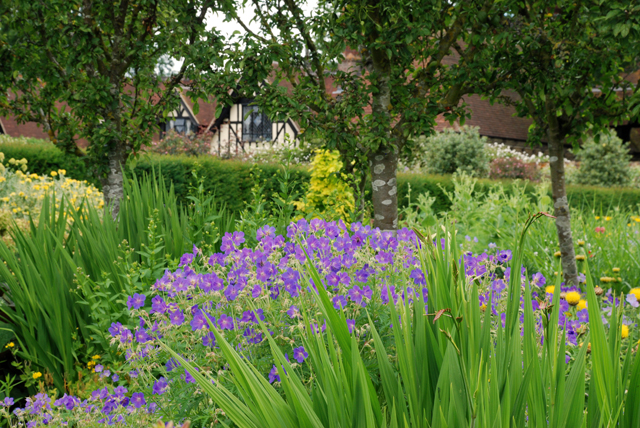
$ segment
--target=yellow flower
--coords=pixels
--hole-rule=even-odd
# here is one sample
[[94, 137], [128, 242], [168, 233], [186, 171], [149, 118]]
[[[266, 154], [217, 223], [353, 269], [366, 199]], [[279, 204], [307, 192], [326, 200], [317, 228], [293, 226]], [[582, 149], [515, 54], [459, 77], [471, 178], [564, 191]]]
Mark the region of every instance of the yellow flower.
[[640, 288], [637, 288], [637, 287], [630, 290], [629, 293], [634, 295], [639, 302], [640, 300]]
[[558, 251], [554, 253], [554, 256], [557, 257], [561, 257], [561, 253], [562, 252]]
[[50, 174], [53, 178], [54, 177], [58, 175], [59, 174], [55, 171], [51, 171]]
[[606, 218], [605, 216], [605, 221], [609, 221], [613, 218], [609, 216], [608, 216]]
[[96, 360], [101, 358], [101, 356], [99, 355], [95, 355], [91, 357], [93, 358], [92, 359]]
[[614, 282], [615, 280], [615, 278], [607, 277], [602, 277], [601, 276], [600, 281], [606, 283]]
[[62, 169], [59, 169], [58, 172], [58, 174], [62, 175], [66, 175], [66, 170]]
[[577, 310], [582, 310], [587, 308], [587, 304], [586, 300], [582, 299], [581, 299], [578, 304], [577, 306]]
[[598, 216], [596, 216], [595, 219], [598, 220], [601, 218]]
[[545, 287], [545, 292], [549, 294], [553, 294], [555, 289], [555, 286], [551, 285]]
[[36, 372], [32, 374], [33, 379], [37, 379], [41, 377], [42, 375], [42, 373], [40, 372]]
[[15, 347], [15, 344], [13, 342], [9, 342], [5, 347], [6, 348], [11, 348]]
[[615, 273], [616, 273], [620, 272], [620, 268], [616, 267], [615, 267], [611, 270]]
[[585, 245], [585, 241], [583, 240], [579, 240], [578, 243], [579, 246], [583, 246]]
[[574, 306], [578, 305], [581, 299], [581, 296], [579, 292], [574, 291], [566, 292], [565, 299], [569, 305]]
[[624, 323], [621, 327], [621, 334], [623, 340], [629, 336], [629, 329], [628, 325], [624, 325]]
[[584, 255], [576, 255], [575, 257], [577, 261], [584, 261], [586, 260], [586, 256]]

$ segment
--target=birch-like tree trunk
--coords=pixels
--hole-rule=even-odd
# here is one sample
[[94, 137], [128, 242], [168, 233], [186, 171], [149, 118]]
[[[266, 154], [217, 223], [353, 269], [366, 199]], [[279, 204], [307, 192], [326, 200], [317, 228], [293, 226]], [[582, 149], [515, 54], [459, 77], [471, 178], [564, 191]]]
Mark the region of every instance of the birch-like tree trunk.
[[124, 179], [123, 174], [123, 168], [126, 163], [127, 157], [127, 150], [119, 144], [116, 143], [116, 147], [109, 153], [108, 160], [108, 172], [106, 177], [102, 181], [105, 204], [110, 207], [112, 216], [115, 220], [119, 212], [121, 200], [124, 195], [123, 183]]
[[374, 214], [373, 226], [385, 231], [395, 232], [397, 228], [398, 207], [397, 194], [397, 181], [396, 174], [398, 159], [398, 151], [392, 142], [391, 127], [391, 88], [389, 83], [391, 75], [391, 66], [385, 52], [373, 50], [371, 56], [372, 67], [375, 77], [376, 90], [372, 95], [372, 113], [376, 122], [373, 126], [387, 127], [383, 133], [385, 140], [385, 144], [380, 144], [377, 149], [369, 154], [369, 164], [371, 172], [372, 190], [372, 199]]
[[556, 116], [555, 109], [548, 110], [548, 129], [547, 133], [548, 139], [550, 159], [550, 166], [552, 189], [552, 194], [554, 206], [554, 215], [556, 218], [556, 227], [561, 255], [562, 267], [566, 286], [578, 285], [578, 274], [574, 247], [571, 228], [570, 214], [566, 190], [564, 158], [564, 138], [561, 131], [558, 119]]

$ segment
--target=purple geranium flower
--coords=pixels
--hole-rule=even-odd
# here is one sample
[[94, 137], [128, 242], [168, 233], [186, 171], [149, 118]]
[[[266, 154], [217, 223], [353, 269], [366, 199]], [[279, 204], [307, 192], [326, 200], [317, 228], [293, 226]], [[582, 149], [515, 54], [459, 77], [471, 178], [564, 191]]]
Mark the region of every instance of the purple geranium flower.
[[505, 263], [511, 260], [512, 258], [512, 252], [509, 250], [502, 250], [504, 251], [500, 251], [497, 255], [497, 258], [498, 262], [503, 263]]
[[337, 310], [346, 307], [347, 303], [347, 300], [345, 296], [341, 295], [337, 295], [332, 298], [333, 307]]
[[147, 403], [146, 402], [146, 401], [143, 393], [133, 393], [130, 402], [136, 409], [138, 409]]
[[127, 300], [127, 305], [130, 311], [132, 309], [139, 309], [144, 306], [145, 300], [146, 300], [146, 296], [144, 295], [135, 293], [133, 296], [129, 296]]
[[153, 386], [152, 393], [156, 395], [162, 395], [166, 390], [168, 386], [168, 383], [166, 378], [165, 377], [161, 377], [160, 379], [155, 382]]
[[305, 350], [305, 349], [302, 345], [301, 347], [295, 348], [293, 351], [293, 356], [296, 361], [301, 364], [305, 361], [305, 360], [309, 355]]
[[178, 310], [169, 313], [169, 316], [170, 320], [173, 325], [180, 325], [184, 322], [185, 318], [183, 313], [180, 309], [176, 309]]
[[276, 382], [280, 382], [280, 377], [278, 374], [277, 368], [274, 364], [270, 372], [269, 373], [269, 382], [272, 383]]

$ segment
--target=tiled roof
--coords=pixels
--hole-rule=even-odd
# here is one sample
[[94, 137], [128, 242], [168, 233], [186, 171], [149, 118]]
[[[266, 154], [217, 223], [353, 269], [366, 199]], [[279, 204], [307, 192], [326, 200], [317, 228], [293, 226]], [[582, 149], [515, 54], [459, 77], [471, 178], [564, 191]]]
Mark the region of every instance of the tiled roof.
[[[467, 104], [467, 108], [472, 116], [466, 120], [465, 125], [478, 127], [481, 135], [488, 137], [522, 141], [527, 141], [528, 130], [532, 122], [529, 118], [516, 117], [516, 111], [514, 107], [495, 102], [492, 106], [489, 100], [483, 100], [479, 95], [471, 95], [464, 97], [463, 102]], [[440, 116], [436, 129], [440, 131], [452, 126]], [[510, 93], [505, 94], [515, 99], [517, 95]], [[454, 123], [453, 128], [460, 124]]]

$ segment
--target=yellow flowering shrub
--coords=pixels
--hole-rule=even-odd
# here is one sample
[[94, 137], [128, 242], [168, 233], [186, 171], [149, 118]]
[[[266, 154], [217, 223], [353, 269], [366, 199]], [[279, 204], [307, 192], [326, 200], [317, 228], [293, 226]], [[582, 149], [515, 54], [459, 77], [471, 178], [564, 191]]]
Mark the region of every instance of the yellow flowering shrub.
[[57, 208], [63, 196], [67, 204], [69, 204], [78, 210], [83, 201], [99, 209], [105, 205], [102, 193], [96, 188], [86, 182], [67, 178], [65, 170], [52, 171], [49, 176], [43, 176], [27, 173], [27, 163], [25, 159], [20, 160], [10, 159], [5, 162], [5, 156], [0, 151], [0, 234], [5, 234], [13, 219], [19, 223], [39, 214], [45, 195], [55, 196], [55, 203]]
[[321, 216], [326, 219], [347, 219], [355, 206], [352, 189], [345, 181], [341, 172], [343, 164], [337, 151], [323, 150], [317, 150], [311, 164], [311, 178], [307, 193], [302, 201], [295, 202], [296, 209], [302, 213]]

